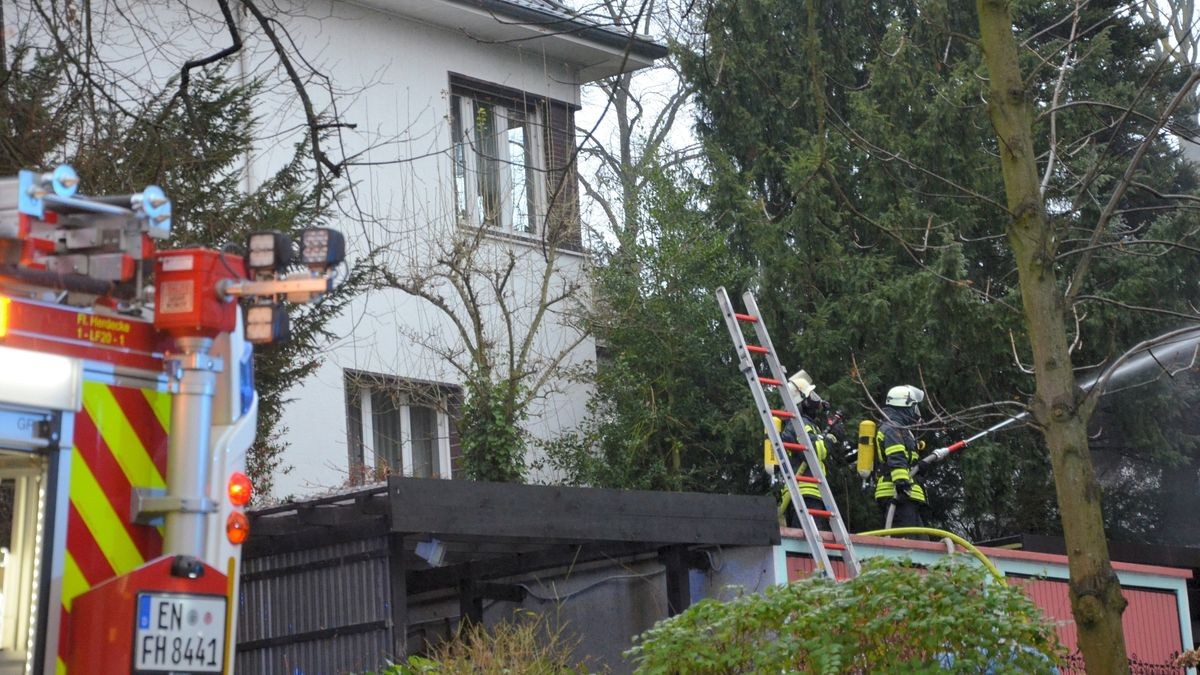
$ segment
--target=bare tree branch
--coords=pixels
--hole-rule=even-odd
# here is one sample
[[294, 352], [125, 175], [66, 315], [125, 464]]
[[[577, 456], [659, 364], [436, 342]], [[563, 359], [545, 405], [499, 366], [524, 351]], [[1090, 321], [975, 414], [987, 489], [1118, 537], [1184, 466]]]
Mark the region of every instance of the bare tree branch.
[[1083, 281], [1086, 277], [1092, 254], [1109, 221], [1115, 213], [1121, 200], [1133, 181], [1142, 159], [1148, 151], [1166, 122], [1187, 99], [1200, 79], [1200, 69], [1195, 69], [1161, 113], [1157, 122], [1151, 132], [1147, 133], [1129, 161], [1121, 178], [1113, 188], [1108, 201], [1098, 218], [1088, 247], [1072, 275], [1070, 286], [1074, 290], [1068, 292], [1066, 299], [1069, 304], [1083, 287]]

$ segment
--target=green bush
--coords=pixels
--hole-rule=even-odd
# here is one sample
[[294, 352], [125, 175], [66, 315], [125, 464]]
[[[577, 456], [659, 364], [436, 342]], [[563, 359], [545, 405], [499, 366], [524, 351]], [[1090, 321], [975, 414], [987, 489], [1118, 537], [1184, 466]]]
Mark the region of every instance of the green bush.
[[525, 474], [525, 441], [521, 425], [526, 415], [525, 405], [517, 402], [523, 398], [512, 383], [493, 383], [484, 376], [477, 376], [466, 384], [466, 401], [463, 407], [459, 424], [462, 454], [462, 468], [467, 478], [479, 481], [508, 482], [522, 482]]
[[812, 578], [725, 602], [707, 599], [675, 617], [661, 622], [640, 636], [635, 647], [625, 654], [636, 662], [639, 673], [852, 673], [987, 672], [1046, 673], [1061, 661], [1063, 652], [1051, 624], [1020, 588], [996, 581], [978, 567], [950, 560], [922, 570], [909, 561], [875, 558], [865, 562], [862, 575], [840, 584], [824, 578]]
[[491, 628], [470, 624], [463, 628], [451, 639], [434, 647], [426, 657], [410, 657], [405, 663], [393, 665], [381, 675], [473, 675], [497, 673], [524, 675], [564, 675], [590, 672], [583, 662], [572, 657], [578, 640], [565, 634], [561, 625], [552, 627], [542, 615], [522, 610], [513, 620], [500, 622]]

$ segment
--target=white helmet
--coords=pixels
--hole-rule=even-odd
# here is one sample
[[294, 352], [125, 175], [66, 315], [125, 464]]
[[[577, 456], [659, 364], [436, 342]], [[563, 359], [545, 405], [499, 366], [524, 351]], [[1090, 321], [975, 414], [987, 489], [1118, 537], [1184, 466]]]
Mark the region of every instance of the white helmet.
[[885, 401], [885, 405], [901, 408], [907, 408], [915, 406], [923, 401], [924, 397], [924, 392], [919, 388], [909, 385], [901, 385], [891, 388], [888, 392]]
[[811, 377], [803, 370], [798, 370], [788, 381], [788, 388], [793, 397], [800, 398], [807, 398], [811, 396], [818, 401], [820, 400], [819, 396], [815, 395], [815, 386], [812, 382]]

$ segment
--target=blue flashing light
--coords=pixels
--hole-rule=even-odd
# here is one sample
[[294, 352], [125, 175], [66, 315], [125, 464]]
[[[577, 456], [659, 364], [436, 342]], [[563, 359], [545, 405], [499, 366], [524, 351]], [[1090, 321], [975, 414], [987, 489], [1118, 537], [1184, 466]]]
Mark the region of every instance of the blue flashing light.
[[252, 345], [246, 344], [239, 364], [240, 374], [240, 391], [241, 403], [240, 408], [242, 417], [247, 414], [251, 406], [255, 392], [255, 378]]

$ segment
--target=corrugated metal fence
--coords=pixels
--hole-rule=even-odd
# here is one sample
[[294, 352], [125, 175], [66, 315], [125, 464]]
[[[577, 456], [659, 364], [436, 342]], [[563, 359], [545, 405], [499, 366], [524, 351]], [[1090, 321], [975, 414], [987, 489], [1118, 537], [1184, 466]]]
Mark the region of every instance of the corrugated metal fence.
[[[1168, 664], [1182, 651], [1182, 637], [1176, 596], [1171, 592], [1125, 587], [1121, 590], [1128, 603], [1122, 621], [1131, 671], [1136, 674], [1183, 673], [1182, 668], [1173, 668]], [[1071, 611], [1068, 585], [1066, 581], [1047, 579], [1010, 579], [1010, 583], [1021, 586], [1046, 615], [1056, 623], [1059, 639], [1073, 655], [1077, 654], [1078, 644], [1077, 630]], [[1066, 673], [1084, 673], [1082, 659], [1076, 656], [1069, 660]]]
[[336, 675], [367, 672], [383, 668], [392, 645], [387, 539], [379, 537], [245, 560], [243, 568], [238, 627], [236, 671], [237, 675]]

